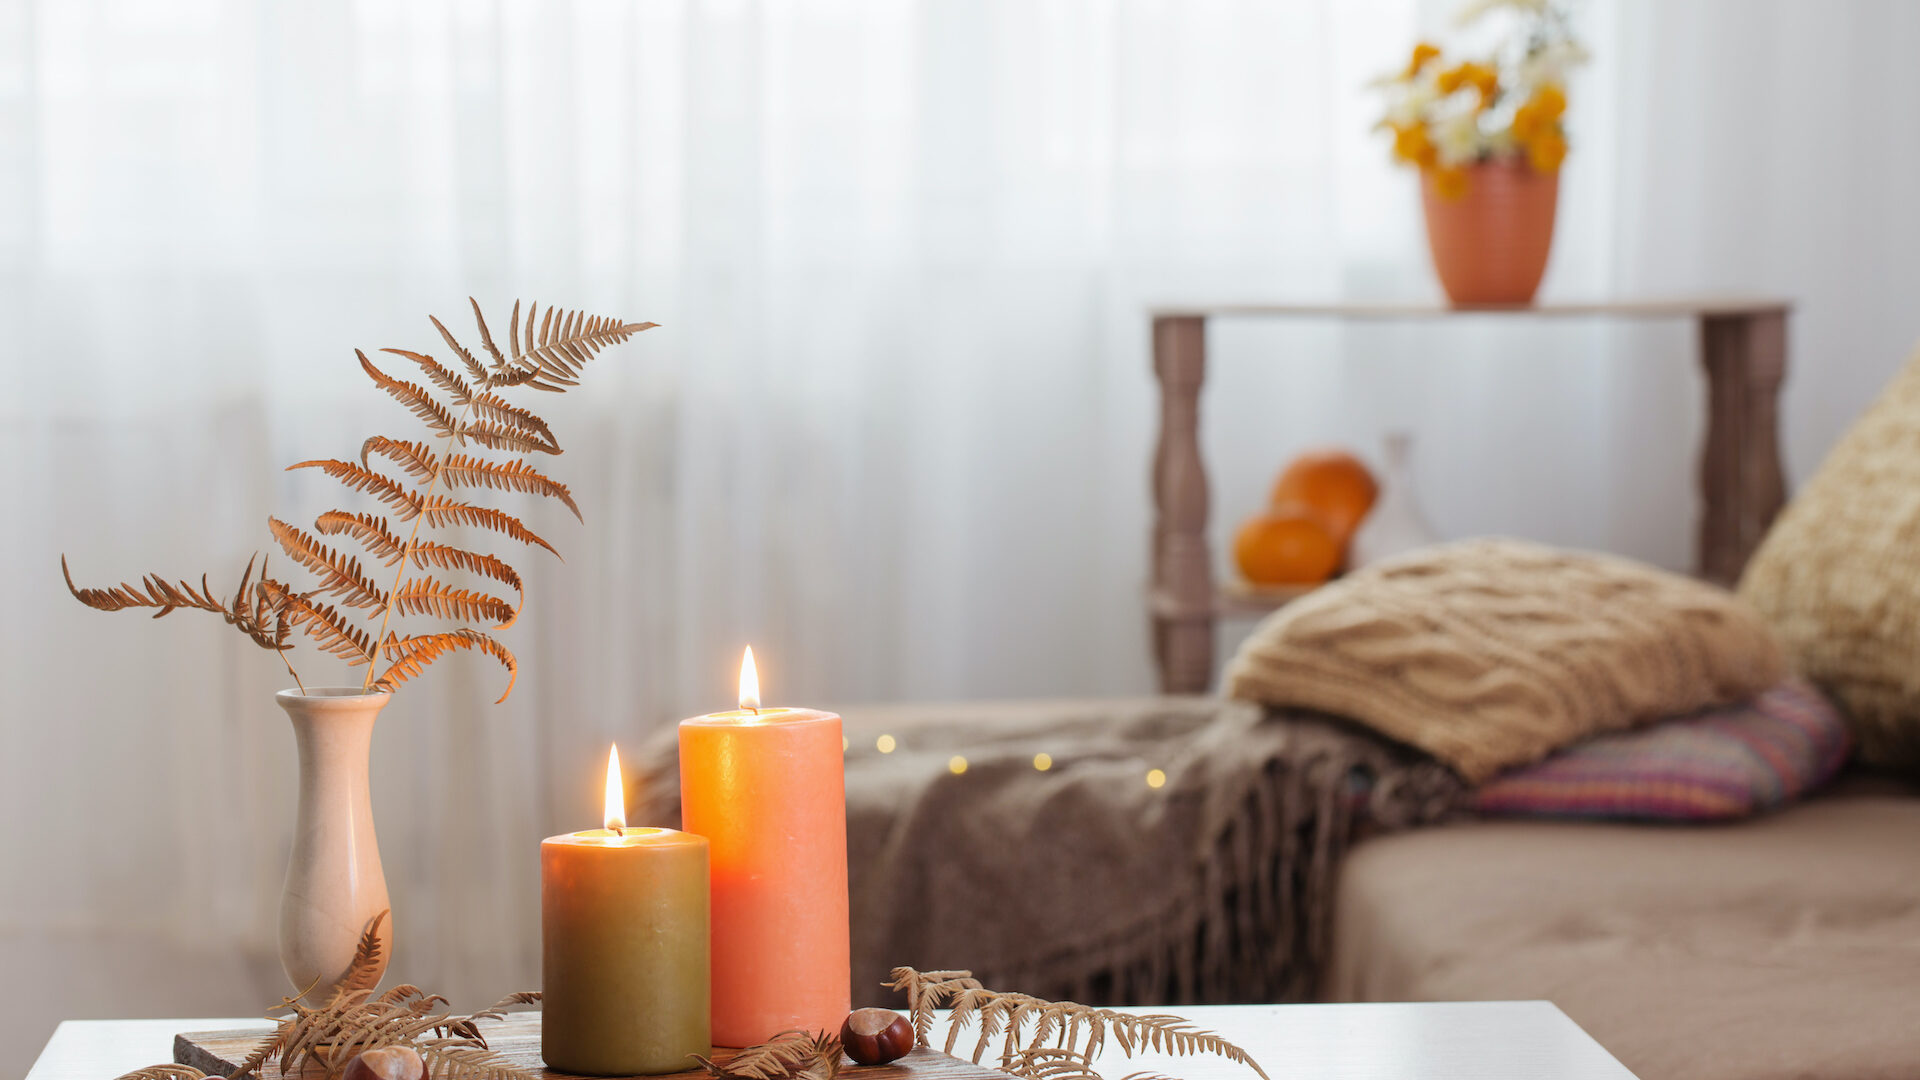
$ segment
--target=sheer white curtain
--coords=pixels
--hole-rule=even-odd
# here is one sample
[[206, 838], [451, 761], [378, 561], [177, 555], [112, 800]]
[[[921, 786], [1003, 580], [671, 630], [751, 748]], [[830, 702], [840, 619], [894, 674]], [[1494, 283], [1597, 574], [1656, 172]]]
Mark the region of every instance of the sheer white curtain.
[[[23, 1064], [58, 1015], [247, 1013], [279, 993], [272, 922], [292, 807], [291, 741], [270, 699], [285, 672], [225, 627], [188, 613], [159, 624], [84, 611], [63, 592], [58, 554], [88, 583], [158, 572], [232, 582], [274, 513], [297, 521], [339, 501], [333, 486], [280, 468], [413, 423], [363, 383], [351, 347], [438, 347], [425, 313], [462, 325], [467, 295], [501, 314], [517, 296], [664, 324], [597, 363], [579, 393], [542, 403], [569, 453], [554, 462], [588, 519], [525, 507], [567, 561], [531, 557], [529, 614], [509, 634], [524, 668], [513, 699], [496, 709], [497, 671], [455, 658], [405, 690], [379, 723], [375, 799], [406, 977], [470, 1000], [537, 981], [537, 839], [591, 820], [603, 746], [726, 702], [740, 644], [754, 642], [771, 697], [798, 702], [1144, 691], [1149, 685], [1141, 610], [1152, 399], [1143, 308], [1166, 299], [1432, 295], [1410, 178], [1386, 166], [1362, 85], [1451, 7], [1393, 0], [707, 2], [282, 5], [0, 0], [1, 532], [8, 614], [0, 629], [0, 958], [14, 988], [0, 1064]], [[1917, 172], [1920, 17], [1911, 5], [1698, 2], [1594, 4], [1586, 26], [1599, 61], [1576, 88], [1561, 232], [1547, 289], [1567, 296], [1761, 288], [1796, 297], [1788, 450], [1801, 476], [1919, 331], [1920, 221], [1904, 182]], [[1207, 408], [1218, 519], [1244, 513], [1287, 453], [1329, 439], [1371, 450], [1383, 428], [1412, 427], [1428, 509], [1448, 533], [1509, 531], [1685, 562], [1699, 399], [1686, 328], [1223, 326]], [[347, 678], [306, 654], [309, 683]]]

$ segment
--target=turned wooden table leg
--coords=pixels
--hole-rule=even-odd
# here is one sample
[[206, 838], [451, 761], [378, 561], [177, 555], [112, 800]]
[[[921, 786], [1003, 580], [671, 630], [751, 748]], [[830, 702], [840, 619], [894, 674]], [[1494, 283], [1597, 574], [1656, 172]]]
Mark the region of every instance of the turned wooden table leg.
[[1206, 536], [1208, 490], [1199, 441], [1199, 395], [1205, 374], [1204, 319], [1197, 317], [1156, 317], [1153, 326], [1153, 361], [1161, 396], [1160, 424], [1153, 467], [1154, 512], [1150, 604], [1154, 651], [1163, 693], [1204, 692], [1212, 678], [1214, 622], [1213, 574]]
[[1701, 321], [1701, 352], [1708, 382], [1708, 423], [1700, 470], [1703, 511], [1698, 534], [1697, 571], [1702, 578], [1724, 584], [1733, 584], [1786, 498], [1778, 435], [1778, 396], [1785, 369], [1786, 327], [1784, 310], [1730, 315], [1704, 315]]

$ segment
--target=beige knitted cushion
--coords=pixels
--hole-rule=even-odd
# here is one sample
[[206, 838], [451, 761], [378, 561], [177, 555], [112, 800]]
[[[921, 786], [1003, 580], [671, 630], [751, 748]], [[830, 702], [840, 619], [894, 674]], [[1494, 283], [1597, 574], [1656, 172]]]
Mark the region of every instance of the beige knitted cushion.
[[1785, 673], [1781, 651], [1761, 618], [1723, 589], [1620, 558], [1560, 550], [1510, 539], [1482, 539], [1429, 548], [1362, 569], [1290, 604], [1262, 621], [1227, 668], [1227, 693], [1233, 697], [1331, 712], [1428, 751], [1475, 783], [1591, 734], [1751, 696], [1779, 682]]
[[1795, 496], [1760, 545], [1739, 583], [1739, 594], [1769, 618], [1796, 666], [1840, 704], [1853, 728], [1862, 762], [1920, 773], [1920, 354], [1915, 355], [1876, 401], [1835, 446], [1816, 474]]

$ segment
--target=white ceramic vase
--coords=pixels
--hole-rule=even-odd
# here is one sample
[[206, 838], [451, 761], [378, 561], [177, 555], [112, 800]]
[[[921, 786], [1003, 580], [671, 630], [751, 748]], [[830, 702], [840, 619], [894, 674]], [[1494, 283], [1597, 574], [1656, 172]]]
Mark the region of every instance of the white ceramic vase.
[[1382, 481], [1380, 497], [1353, 537], [1349, 551], [1348, 568], [1356, 569], [1389, 557], [1439, 542], [1440, 538], [1420, 506], [1412, 485], [1412, 435], [1402, 431], [1385, 435], [1386, 465]]
[[[299, 788], [296, 827], [285, 882], [279, 920], [280, 957], [296, 992], [305, 991], [306, 1001], [323, 1003], [345, 977], [365, 929], [390, 906], [372, 816], [369, 781], [370, 742], [374, 721], [392, 695], [363, 693], [359, 686], [280, 691], [275, 699], [292, 721], [299, 755]], [[381, 972], [391, 954], [391, 918], [380, 924]]]

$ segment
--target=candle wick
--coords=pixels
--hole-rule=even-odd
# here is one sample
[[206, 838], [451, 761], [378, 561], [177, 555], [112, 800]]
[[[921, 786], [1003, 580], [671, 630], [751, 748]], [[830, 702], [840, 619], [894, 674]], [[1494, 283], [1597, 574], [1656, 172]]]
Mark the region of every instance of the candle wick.
[[610, 826], [610, 830], [618, 837], [624, 837], [625, 831], [624, 826], [616, 824]]

